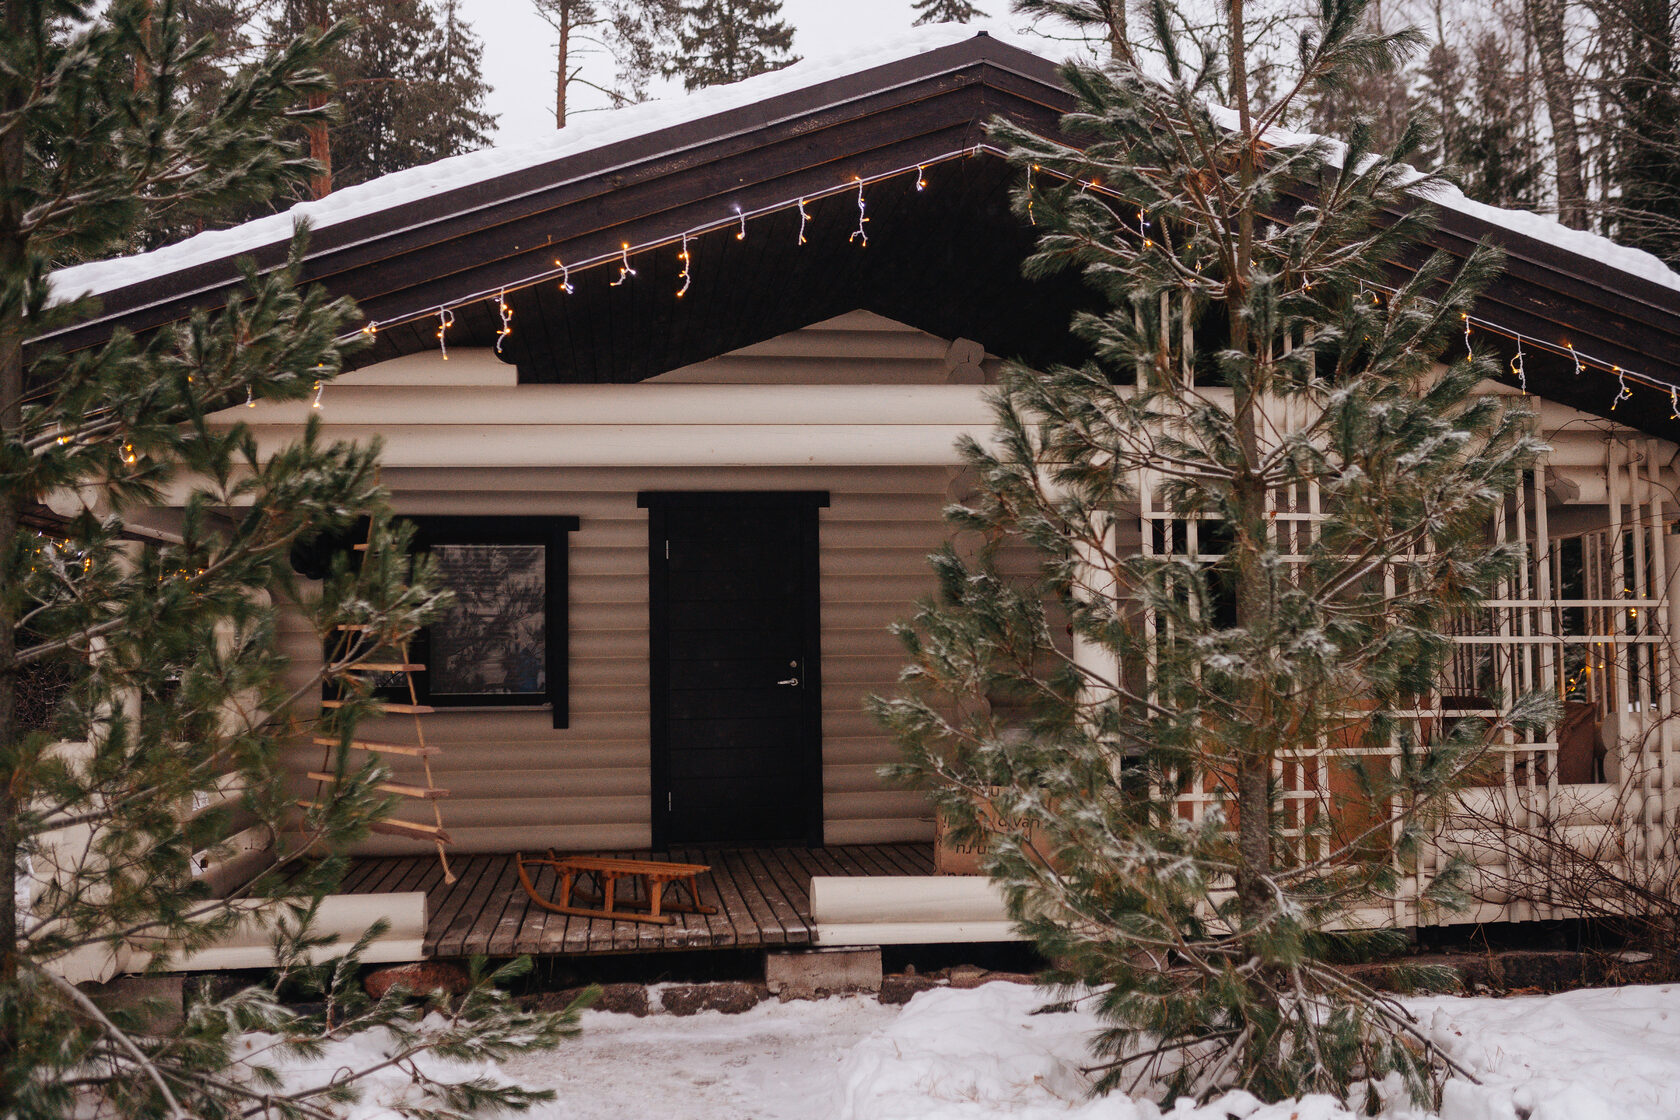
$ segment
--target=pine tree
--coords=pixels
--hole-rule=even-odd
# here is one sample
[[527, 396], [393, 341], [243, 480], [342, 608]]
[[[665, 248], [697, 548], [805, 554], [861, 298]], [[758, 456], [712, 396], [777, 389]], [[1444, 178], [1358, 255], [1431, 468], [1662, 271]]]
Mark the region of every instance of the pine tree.
[[1680, 264], [1680, 8], [1669, 0], [1618, 0], [1596, 4], [1606, 116], [1605, 143], [1609, 187], [1599, 205], [1606, 230], [1627, 244], [1644, 248], [1673, 265]]
[[[551, 1043], [568, 1029], [566, 1017], [519, 1014], [494, 986], [519, 968], [488, 976], [438, 1020], [396, 995], [373, 1004], [356, 989], [355, 949], [338, 967], [306, 965], [310, 914], [344, 867], [339, 853], [388, 807], [378, 766], [345, 766], [308, 812], [296, 813], [278, 751], [299, 732], [289, 702], [319, 695], [319, 678], [295, 694], [287, 686], [271, 600], [298, 595], [289, 557], [307, 539], [371, 517], [370, 549], [359, 568], [339, 559], [308, 612], [323, 638], [344, 623], [366, 638], [356, 658], [405, 642], [440, 602], [403, 556], [404, 534], [390, 530], [371, 449], [326, 442], [313, 424], [297, 443], [260, 456], [249, 429], [211, 416], [245, 399], [300, 400], [340, 369], [357, 312], [348, 302], [295, 288], [301, 235], [289, 267], [247, 276], [222, 312], [199, 312], [140, 338], [120, 331], [103, 344], [63, 352], [50, 336], [88, 320], [98, 305], [49, 273], [56, 261], [121, 252], [160, 211], [238, 204], [306, 177], [313, 169], [275, 136], [329, 80], [319, 68], [341, 33], [291, 42], [199, 101], [178, 94], [206, 45], [188, 40], [175, 0], [8, 0], [0, 24], [0, 543], [0, 859], [18, 888], [0, 892], [0, 1099], [8, 1116], [317, 1116], [367, 1072], [345, 1068], [281, 1101], [239, 1039], [248, 1030], [275, 1035], [275, 1056], [307, 1056], [340, 1032], [382, 1026], [394, 1058], [433, 1048], [460, 1058], [492, 1058]], [[246, 902], [285, 896], [274, 937], [282, 966], [268, 985], [195, 1001], [180, 1027], [159, 1027], [63, 980], [55, 965], [78, 953], [187, 951], [230, 929]], [[278, 864], [254, 882], [220, 898], [195, 873], [195, 860], [220, 854], [235, 812], [275, 836]], [[412, 1104], [451, 1115], [534, 1099], [527, 1091], [421, 1081]], [[346, 739], [372, 703], [355, 692], [325, 730]], [[312, 1017], [277, 1003], [282, 985], [326, 1004]], [[338, 660], [321, 673], [338, 681], [349, 665]], [[161, 503], [179, 514], [158, 522]]]
[[268, 18], [273, 33], [283, 39], [350, 20], [354, 25], [328, 58], [326, 67], [336, 81], [337, 120], [311, 134], [313, 158], [328, 165], [329, 174], [312, 185], [314, 196], [487, 145], [495, 120], [481, 108], [488, 88], [481, 75], [482, 44], [460, 14], [455, 0], [279, 0]]
[[787, 66], [799, 60], [799, 56], [790, 54], [795, 30], [781, 18], [782, 0], [696, 0], [681, 4], [677, 38], [678, 47], [664, 63], [667, 76], [681, 76], [686, 90], [731, 83]]
[[918, 13], [913, 25], [918, 26], [931, 23], [967, 23], [974, 19], [986, 17], [986, 13], [968, 0], [915, 0], [913, 7]]
[[[1369, 1105], [1391, 1073], [1421, 1098], [1450, 1064], [1403, 1008], [1337, 971], [1336, 958], [1405, 943], [1401, 933], [1334, 934], [1395, 893], [1450, 797], [1506, 722], [1420, 722], [1450, 651], [1449, 620], [1490, 596], [1520, 557], [1486, 545], [1485, 527], [1540, 450], [1525, 413], [1475, 391], [1498, 367], [1490, 353], [1466, 359], [1460, 319], [1499, 266], [1492, 251], [1475, 251], [1459, 269], [1436, 256], [1377, 298], [1429, 225], [1408, 165], [1424, 132], [1407, 128], [1395, 150], [1375, 152], [1357, 129], [1344, 150], [1271, 133], [1312, 87], [1335, 87], [1396, 63], [1421, 37], [1366, 31], [1365, 0], [1326, 0], [1277, 99], [1255, 97], [1242, 3], [1226, 3], [1215, 55], [1176, 38], [1122, 46], [1108, 66], [1069, 62], [1061, 71], [1079, 104], [1061, 123], [1076, 149], [999, 121], [992, 129], [1024, 173], [1014, 205], [1041, 235], [1026, 274], [1079, 269], [1102, 302], [1071, 325], [1092, 356], [1083, 366], [1009, 370], [994, 393], [995, 433], [963, 447], [974, 493], [951, 511], [960, 539], [936, 557], [938, 591], [900, 631], [910, 655], [904, 696], [871, 704], [905, 746], [895, 777], [924, 786], [959, 840], [981, 843], [1013, 917], [1056, 965], [1051, 980], [1088, 986], [1108, 1028], [1096, 1040], [1106, 1087], [1205, 1099], [1239, 1086], [1269, 1099], [1321, 1091]], [[1311, 809], [1283, 801], [1283, 782], [1328, 772]], [[1453, 869], [1423, 885], [1425, 900], [1450, 905], [1462, 883]], [[1516, 724], [1550, 719], [1549, 699], [1510, 699]], [[1099, 13], [1098, 0], [1029, 0], [1024, 9]], [[1158, 3], [1147, 26], [1169, 36], [1178, 22]], [[1218, 81], [1232, 105], [1215, 112], [1205, 98]], [[1022, 576], [1021, 548], [1038, 559]]]
[[[537, 13], [557, 31], [556, 104], [556, 128], [563, 128], [567, 124], [569, 91], [576, 84], [604, 94], [614, 107], [646, 100], [648, 83], [660, 69], [678, 9], [677, 0], [533, 0]], [[614, 61], [616, 72], [613, 84], [606, 86], [584, 75], [588, 55], [605, 53]]]

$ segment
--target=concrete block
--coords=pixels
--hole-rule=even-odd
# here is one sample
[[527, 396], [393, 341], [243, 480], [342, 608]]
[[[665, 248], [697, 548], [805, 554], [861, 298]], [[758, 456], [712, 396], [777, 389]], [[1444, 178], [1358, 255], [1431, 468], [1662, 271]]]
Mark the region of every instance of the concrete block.
[[783, 1001], [799, 998], [807, 999], [845, 992], [879, 992], [882, 984], [881, 950], [878, 946], [772, 951], [766, 955], [766, 987]]

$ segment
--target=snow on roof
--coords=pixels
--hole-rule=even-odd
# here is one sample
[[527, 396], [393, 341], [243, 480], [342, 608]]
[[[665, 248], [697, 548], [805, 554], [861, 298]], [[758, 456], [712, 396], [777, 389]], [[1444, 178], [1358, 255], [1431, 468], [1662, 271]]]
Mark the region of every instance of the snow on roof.
[[[82, 294], [99, 294], [287, 241], [298, 223], [306, 220], [317, 230], [437, 194], [479, 183], [654, 131], [728, 111], [904, 59], [973, 37], [979, 28], [1012, 46], [1042, 54], [1045, 41], [1025, 37], [999, 21], [978, 21], [972, 25], [940, 24], [919, 27], [870, 47], [808, 58], [792, 66], [735, 83], [592, 115], [540, 139], [499, 145], [396, 172], [230, 229], [206, 232], [150, 252], [88, 263], [56, 271], [50, 277], [55, 300]], [[1426, 196], [1431, 202], [1552, 245], [1678, 292], [1680, 276], [1655, 256], [1592, 233], [1571, 229], [1551, 217], [1474, 202], [1454, 187], [1444, 185]], [[1282, 146], [1309, 143], [1318, 137], [1274, 128], [1267, 138]]]
[[785, 68], [738, 82], [577, 118], [547, 137], [493, 146], [399, 171], [294, 206], [288, 210], [224, 230], [209, 231], [150, 252], [81, 264], [51, 274], [55, 300], [82, 294], [98, 294], [287, 241], [298, 222], [307, 220], [315, 231], [441, 193], [482, 182], [658, 130], [721, 113], [923, 53], [974, 37], [978, 28], [1030, 50], [1008, 27], [982, 21], [973, 25], [930, 24], [868, 47], [809, 58]]
[[[1451, 183], [1439, 182], [1417, 193], [1431, 204], [1449, 209], [1540, 241], [1670, 289], [1680, 291], [1680, 276], [1660, 259], [1647, 251], [1620, 244], [1602, 235], [1567, 227], [1555, 218], [1523, 210], [1502, 208], [1472, 200]], [[1341, 142], [1314, 134], [1273, 127], [1266, 132], [1266, 142], [1278, 147], [1297, 147], [1320, 141], [1329, 144], [1332, 159], [1339, 163], [1347, 147]], [[1210, 106], [1214, 120], [1224, 127], [1237, 128], [1237, 113], [1222, 107]], [[1417, 179], [1424, 173], [1415, 172]]]

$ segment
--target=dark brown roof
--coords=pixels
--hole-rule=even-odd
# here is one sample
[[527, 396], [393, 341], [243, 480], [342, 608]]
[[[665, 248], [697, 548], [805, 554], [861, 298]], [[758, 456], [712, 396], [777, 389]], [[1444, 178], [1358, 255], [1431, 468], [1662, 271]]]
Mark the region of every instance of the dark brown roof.
[[[315, 233], [303, 276], [356, 299], [370, 318], [383, 321], [514, 283], [553, 265], [679, 235], [688, 229], [979, 144], [994, 115], [1049, 134], [1072, 102], [1051, 61], [979, 34], [933, 50], [329, 226]], [[597, 269], [577, 277], [574, 295], [545, 283], [510, 296], [517, 327], [505, 350], [525, 381], [636, 381], [860, 307], [945, 337], [969, 336], [996, 353], [1041, 362], [1076, 356], [1065, 329], [1070, 310], [1088, 298], [1071, 279], [1028, 284], [1018, 270], [1033, 235], [1007, 208], [1010, 169], [994, 155], [980, 155], [931, 169], [926, 191], [916, 192], [914, 173], [868, 187], [869, 248], [847, 241], [856, 219], [855, 198], [841, 194], [810, 205], [809, 244], [797, 246], [798, 213], [785, 211], [753, 220], [745, 240], [714, 232], [691, 243], [693, 287], [679, 302], [675, 247], [641, 255], [631, 282], [609, 289], [617, 270]], [[1532, 337], [1562, 343], [1666, 382], [1680, 383], [1680, 293], [1551, 243], [1448, 208], [1432, 243], [1460, 257], [1483, 238], [1508, 252], [1507, 273], [1482, 300], [1478, 315]], [[50, 340], [70, 348], [96, 343], [116, 324], [143, 331], [181, 318], [194, 306], [216, 304], [238, 275], [231, 258], [198, 265], [107, 293], [102, 316]], [[1529, 386], [1552, 399], [1606, 416], [1616, 387], [1607, 373], [1574, 374], [1573, 362], [1530, 352]], [[358, 365], [436, 347], [435, 319], [382, 330]], [[1614, 418], [1671, 438], [1680, 438], [1664, 397], [1643, 389]], [[452, 343], [483, 346], [493, 341], [496, 318], [488, 301], [458, 311]], [[286, 247], [277, 243], [253, 254], [264, 266], [279, 262]]]

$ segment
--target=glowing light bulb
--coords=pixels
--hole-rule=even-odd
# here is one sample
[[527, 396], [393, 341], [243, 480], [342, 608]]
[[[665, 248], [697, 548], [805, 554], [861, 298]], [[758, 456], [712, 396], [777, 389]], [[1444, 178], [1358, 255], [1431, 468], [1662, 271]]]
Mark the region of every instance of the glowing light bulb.
[[621, 266], [618, 278], [611, 282], [609, 286], [618, 287], [626, 283], [629, 278], [636, 275], [637, 271], [631, 266], [628, 254], [629, 243], [624, 241], [621, 245]]

